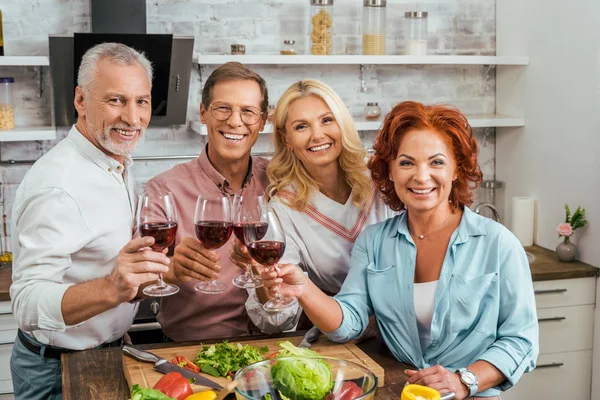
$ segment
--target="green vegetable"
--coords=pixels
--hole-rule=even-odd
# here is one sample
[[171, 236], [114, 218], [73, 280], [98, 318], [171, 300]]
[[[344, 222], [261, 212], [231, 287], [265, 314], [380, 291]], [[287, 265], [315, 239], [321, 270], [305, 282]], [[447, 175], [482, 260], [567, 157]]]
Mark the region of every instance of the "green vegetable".
[[288, 341], [285, 341], [276, 343], [283, 349], [278, 354], [277, 358], [288, 357], [307, 357], [294, 360], [280, 360], [271, 367], [271, 377], [275, 388], [284, 396], [292, 400], [322, 400], [330, 393], [334, 385], [331, 368], [324, 360], [313, 358], [321, 356], [314, 351], [309, 349], [298, 348]]
[[131, 400], [177, 400], [167, 396], [163, 393], [161, 391], [149, 388], [141, 388], [138, 384], [134, 384], [131, 389]]
[[217, 377], [222, 376], [227, 376], [229, 372], [234, 373], [240, 369], [248, 365], [263, 360], [263, 354], [269, 351], [267, 346], [259, 348], [248, 345], [243, 345], [239, 343], [231, 344], [226, 341], [222, 343], [208, 345], [204, 345], [197, 355], [194, 363], [200, 367], [203, 372]]

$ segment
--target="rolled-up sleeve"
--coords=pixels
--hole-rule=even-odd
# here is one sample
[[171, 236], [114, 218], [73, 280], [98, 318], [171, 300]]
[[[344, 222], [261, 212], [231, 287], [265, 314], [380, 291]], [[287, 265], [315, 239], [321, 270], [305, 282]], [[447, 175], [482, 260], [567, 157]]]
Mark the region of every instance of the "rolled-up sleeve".
[[343, 317], [341, 325], [334, 331], [324, 334], [334, 342], [344, 342], [359, 338], [367, 327], [369, 322], [369, 318], [373, 314], [373, 310], [367, 283], [367, 267], [372, 264], [368, 250], [370, 241], [370, 235], [371, 229], [367, 228], [358, 237], [353, 247], [349, 271], [340, 291], [334, 298], [338, 303], [342, 309]]
[[527, 258], [523, 248], [514, 235], [503, 235], [499, 245], [502, 250], [500, 254], [500, 306], [498, 322], [497, 339], [483, 354], [479, 359], [489, 362], [504, 374], [507, 379], [497, 388], [505, 391], [515, 384], [523, 374], [534, 369], [539, 352], [539, 335], [534, 292], [531, 274]]
[[29, 332], [36, 330], [63, 331], [67, 329], [62, 313], [62, 299], [67, 289], [75, 283], [65, 282], [64, 275], [71, 265], [71, 255], [81, 249], [91, 239], [91, 230], [86, 226], [77, 204], [69, 194], [60, 189], [51, 188], [41, 190], [29, 196], [15, 206], [12, 217], [12, 238], [15, 251], [12, 280], [10, 291], [13, 313], [21, 329]]

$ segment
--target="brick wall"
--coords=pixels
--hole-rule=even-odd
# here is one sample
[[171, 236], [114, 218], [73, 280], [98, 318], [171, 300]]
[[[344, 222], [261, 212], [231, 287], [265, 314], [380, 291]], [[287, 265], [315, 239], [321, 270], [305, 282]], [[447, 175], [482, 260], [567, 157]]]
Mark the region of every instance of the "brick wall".
[[[320, 66], [256, 66], [255, 70], [267, 79], [273, 105], [290, 83], [303, 78], [316, 78], [328, 83], [339, 93], [355, 116], [359, 116], [367, 101], [377, 101], [385, 113], [399, 101], [410, 99], [429, 103], [440, 102], [456, 104], [465, 114], [493, 113], [495, 109], [495, 68], [486, 66], [453, 67], [449, 66], [366, 66], [365, 75], [368, 92], [360, 93], [359, 67], [352, 65]], [[196, 53], [227, 53], [231, 43], [245, 43], [247, 54], [277, 54], [284, 39], [295, 39], [299, 48], [304, 46], [309, 0], [147, 0], [147, 33], [170, 33], [194, 36]], [[48, 34], [65, 34], [90, 31], [90, 0], [0, 0], [0, 9], [3, 14], [5, 55], [48, 55]], [[418, 3], [421, 10], [429, 12], [429, 52], [436, 54], [495, 54], [495, 0], [448, 0], [444, 2], [425, 0]], [[21, 126], [50, 125], [50, 100], [49, 69], [32, 67], [0, 67], [0, 76], [15, 76], [16, 123]], [[205, 138], [189, 130], [187, 125], [148, 129], [144, 139], [136, 151], [135, 155], [192, 155], [201, 152]], [[334, 52], [340, 54], [359, 54], [362, 11], [362, 0], [336, 0], [334, 12]], [[402, 50], [402, 17], [405, 11], [417, 9], [417, 3], [389, 0], [387, 8], [387, 53], [400, 54]], [[37, 159], [53, 146], [56, 142], [0, 142], [0, 159]], [[481, 146], [480, 162], [486, 178], [494, 177], [495, 129], [477, 129], [476, 134]], [[6, 193], [5, 211], [10, 218], [13, 194], [28, 165], [1, 167], [1, 180]], [[135, 163], [134, 172], [142, 182], [181, 161], [147, 161]], [[188, 108], [188, 120], [198, 120], [201, 85], [200, 72], [193, 68]], [[270, 147], [268, 135], [262, 135], [256, 147], [257, 151], [268, 151]], [[370, 147], [375, 132], [361, 132], [365, 146]], [[215, 67], [202, 68], [202, 77], [206, 78]], [[68, 129], [59, 129], [58, 138], [63, 138]]]

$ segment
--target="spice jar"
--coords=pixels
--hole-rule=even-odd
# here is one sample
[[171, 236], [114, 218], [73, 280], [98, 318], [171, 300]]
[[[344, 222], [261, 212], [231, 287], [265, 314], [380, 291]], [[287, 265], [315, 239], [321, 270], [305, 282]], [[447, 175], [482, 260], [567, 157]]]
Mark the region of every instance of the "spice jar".
[[376, 120], [380, 117], [381, 113], [381, 108], [379, 107], [377, 102], [368, 102], [364, 109], [364, 117], [368, 120]]
[[295, 42], [294, 40], [284, 40], [284, 44], [281, 50], [280, 49], [280, 54], [285, 55], [296, 55]]
[[10, 77], [0, 77], [0, 129], [13, 129], [15, 125], [14, 120], [13, 93], [14, 78]]
[[404, 53], [407, 55], [427, 55], [427, 22], [428, 13], [419, 11], [405, 12], [404, 35]]
[[363, 23], [362, 28], [363, 32], [362, 37], [362, 55], [385, 55], [386, 23], [386, 0], [364, 0], [363, 7]]
[[232, 44], [231, 47], [231, 54], [234, 55], [245, 55], [245, 45], [241, 44]]
[[271, 123], [273, 123], [275, 111], [275, 107], [274, 105], [270, 105], [268, 106], [267, 115], [267, 121]]
[[310, 0], [310, 28], [309, 32], [310, 36], [310, 53], [314, 55], [330, 55], [332, 51], [333, 14], [333, 0]]

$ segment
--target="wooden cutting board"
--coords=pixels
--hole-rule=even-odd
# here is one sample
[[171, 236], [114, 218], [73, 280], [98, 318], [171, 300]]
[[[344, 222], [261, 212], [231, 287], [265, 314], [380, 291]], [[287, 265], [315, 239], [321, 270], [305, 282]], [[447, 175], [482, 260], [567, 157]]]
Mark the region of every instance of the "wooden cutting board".
[[[369, 369], [378, 377], [378, 387], [384, 386], [384, 369], [374, 361], [355, 345], [351, 343], [339, 344], [333, 342], [321, 335], [319, 340], [312, 345], [311, 349], [324, 356], [343, 359], [354, 362]], [[153, 387], [163, 374], [153, 369], [153, 364], [139, 361], [124, 354], [123, 359], [123, 367], [126, 379], [130, 387], [135, 384], [145, 387]], [[150, 351], [154, 354], [169, 361], [180, 354], [193, 361], [202, 345], [156, 349]], [[269, 354], [280, 349], [275, 343], [287, 339], [297, 346], [303, 337], [291, 337], [289, 338], [277, 338], [257, 340], [239, 341], [239, 343], [252, 345], [258, 347], [269, 346]], [[204, 374], [208, 378], [224, 386], [229, 380], [225, 378], [219, 378]], [[205, 386], [192, 385], [194, 392], [208, 390]]]

